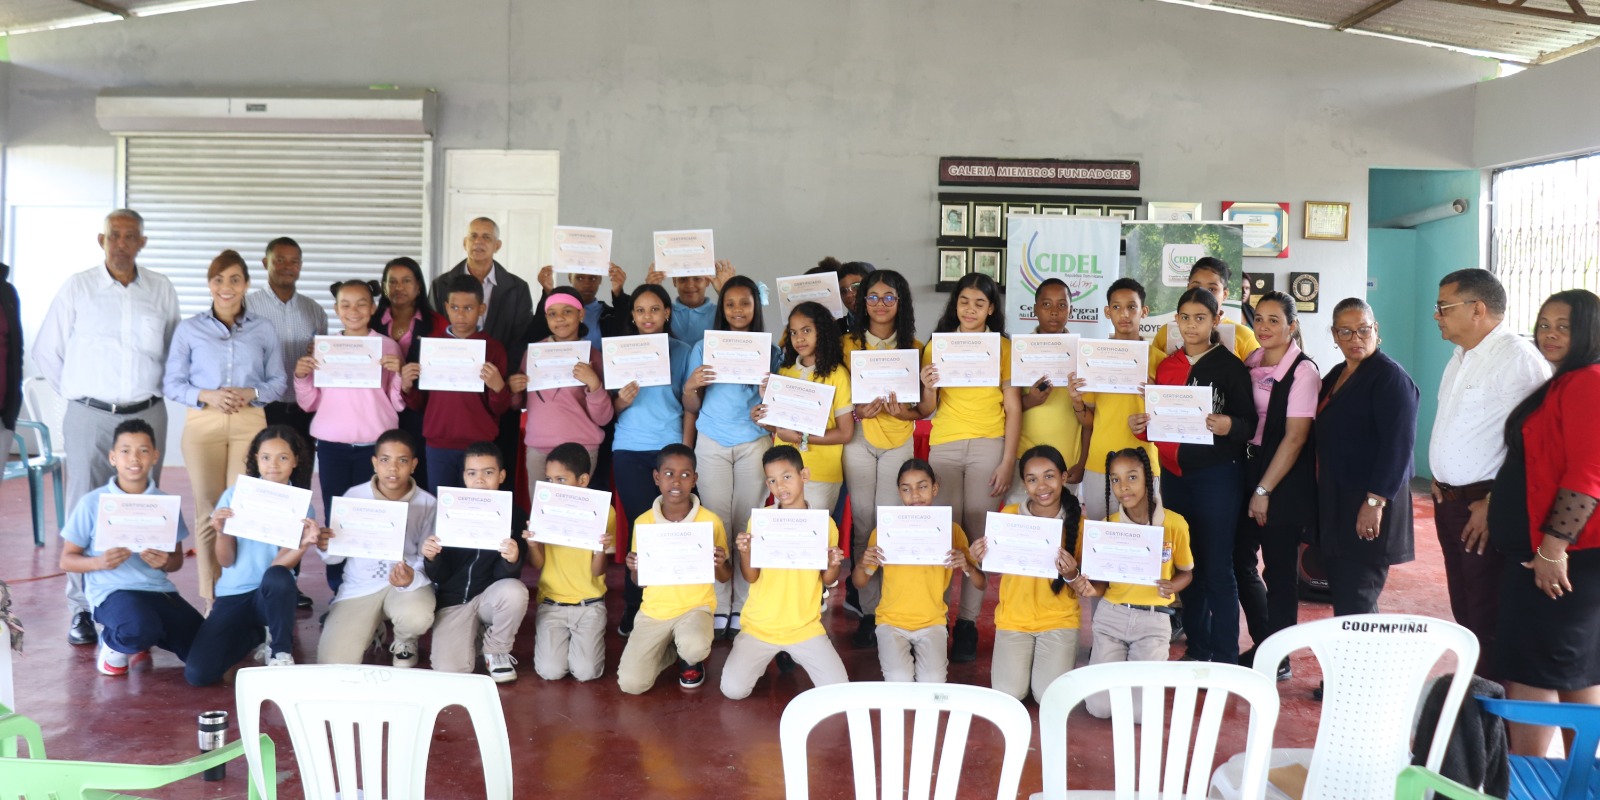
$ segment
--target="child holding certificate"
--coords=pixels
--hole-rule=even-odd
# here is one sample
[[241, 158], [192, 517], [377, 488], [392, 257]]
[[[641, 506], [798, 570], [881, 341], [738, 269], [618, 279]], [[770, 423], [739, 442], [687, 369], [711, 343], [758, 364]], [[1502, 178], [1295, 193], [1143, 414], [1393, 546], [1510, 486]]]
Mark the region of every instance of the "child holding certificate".
[[373, 558], [327, 555], [328, 547], [335, 534], [329, 527], [322, 530], [318, 543], [319, 554], [329, 564], [344, 564], [344, 576], [325, 620], [317, 654], [317, 663], [359, 664], [385, 620], [393, 624], [394, 636], [390, 649], [393, 667], [412, 668], [418, 663], [417, 639], [433, 625], [435, 594], [423, 566], [422, 543], [432, 535], [436, 514], [436, 498], [416, 484], [413, 476], [418, 445], [409, 433], [395, 428], [379, 436], [373, 461], [374, 479], [345, 491], [344, 497], [407, 504], [402, 559], [398, 561]]
[[[938, 504], [951, 506], [956, 519], [974, 542], [984, 537], [986, 514], [998, 507], [1011, 488], [1022, 423], [1021, 389], [1010, 385], [1011, 344], [1004, 334], [1004, 310], [995, 281], [979, 272], [962, 276], [935, 329], [939, 333], [1001, 333], [998, 354], [999, 384], [991, 387], [939, 388], [939, 371], [933, 364], [933, 345], [923, 350], [921, 413], [933, 416], [929, 460], [941, 478]], [[971, 583], [964, 583], [952, 642], [951, 661], [970, 662], [977, 658], [978, 634], [976, 620], [984, 599], [984, 591]]]
[[783, 360], [778, 375], [828, 385], [834, 388], [831, 407], [827, 410], [825, 433], [818, 436], [764, 423], [769, 408], [764, 404], [754, 406], [749, 417], [773, 432], [773, 445], [795, 445], [810, 475], [803, 484], [809, 508], [833, 511], [843, 485], [843, 445], [853, 437], [854, 423], [848, 367], [845, 363], [838, 325], [831, 313], [822, 304], [807, 301], [791, 310], [785, 333]]
[[[495, 550], [444, 546], [436, 535], [427, 536], [421, 548], [427, 577], [432, 581], [436, 600], [430, 666], [437, 672], [471, 673], [477, 660], [479, 639], [488, 675], [499, 684], [517, 680], [511, 650], [527, 609], [530, 593], [520, 577], [526, 544], [512, 533], [521, 528], [516, 519], [503, 520], [506, 536]], [[478, 442], [466, 448], [462, 480], [464, 488], [485, 491], [499, 491], [507, 476], [501, 453], [494, 442]], [[521, 514], [513, 506], [513, 516]]]
[[[1141, 446], [1153, 462], [1157, 459], [1154, 443], [1141, 442], [1128, 427], [1128, 417], [1145, 412], [1143, 397], [1137, 394], [1079, 392], [1086, 381], [1074, 374], [1072, 384], [1067, 388], [1080, 423], [1091, 432], [1087, 449], [1081, 496], [1085, 519], [1104, 520], [1108, 511], [1105, 505], [1106, 487], [1105, 458], [1110, 452]], [[1137, 280], [1124, 277], [1113, 282], [1107, 291], [1107, 304], [1103, 311], [1113, 326], [1112, 340], [1141, 341], [1140, 324], [1148, 312], [1145, 289]], [[1150, 356], [1151, 374], [1165, 353], [1152, 350]], [[1160, 466], [1153, 463], [1154, 473], [1152, 478], [1159, 482]]]
[[[518, 403], [527, 410], [524, 439], [529, 487], [543, 478], [545, 460], [552, 449], [564, 443], [575, 442], [587, 449], [591, 462], [596, 460], [605, 435], [604, 427], [612, 421], [614, 412], [610, 395], [605, 391], [601, 375], [601, 348], [597, 344], [590, 346], [588, 359], [572, 364], [570, 376], [578, 384], [548, 388], [529, 388], [530, 367], [539, 357], [539, 348], [529, 348], [518, 373], [509, 377], [508, 384]], [[589, 333], [584, 318], [584, 311], [576, 291], [569, 287], [559, 287], [548, 293], [542, 303], [544, 325], [551, 333], [538, 344], [586, 342]]]
[[[443, 337], [418, 337], [414, 339], [401, 374], [407, 405], [422, 412], [427, 461], [427, 488], [460, 485], [466, 448], [475, 442], [496, 440], [500, 426], [500, 417], [512, 406], [512, 394], [503, 376], [507, 373], [507, 357], [503, 344], [479, 330], [479, 321], [487, 311], [482, 284], [467, 272], [443, 277], [441, 290], [446, 300], [445, 310], [449, 325]], [[418, 386], [422, 374], [421, 351], [424, 342], [430, 339], [484, 340], [484, 361], [475, 375], [483, 384], [481, 391], [424, 390]]]
[[[1049, 445], [1061, 454], [1069, 466], [1063, 476], [1065, 483], [1075, 489], [1083, 481], [1093, 424], [1085, 425], [1074, 412], [1069, 387], [1055, 385], [1045, 376], [1022, 390], [1021, 400], [1022, 418], [1019, 446], [1024, 452], [1040, 445]], [[1055, 277], [1042, 282], [1036, 292], [1033, 310], [1038, 322], [1035, 334], [1063, 335], [1068, 333], [1067, 324], [1072, 314], [1072, 298], [1066, 283]], [[1013, 489], [1013, 496], [1020, 497], [1023, 493]]]
[[[878, 530], [873, 531], [850, 579], [860, 589], [881, 570], [883, 587], [877, 610], [877, 641], [880, 663], [885, 681], [945, 683], [948, 665], [947, 644], [948, 637], [946, 596], [954, 569], [958, 569], [980, 589], [987, 579], [969, 552], [968, 541], [959, 524], [951, 523], [950, 548], [944, 555], [944, 565], [886, 563], [886, 554], [879, 542]], [[901, 505], [909, 507], [932, 506], [938, 483], [931, 466], [921, 459], [908, 459], [900, 468], [897, 479]]]
[[[1204, 289], [1210, 292], [1217, 298], [1219, 305], [1228, 299], [1228, 286], [1232, 270], [1226, 262], [1218, 258], [1207, 256], [1196, 260], [1190, 270], [1186, 289]], [[1232, 351], [1241, 361], [1260, 348], [1261, 344], [1251, 327], [1218, 316], [1218, 329], [1230, 329]], [[1164, 354], [1179, 347], [1169, 341], [1168, 326], [1163, 325], [1157, 332], [1152, 342], [1152, 348]]]
[[[748, 697], [774, 657], [779, 659], [780, 672], [789, 672], [795, 664], [805, 668], [815, 687], [848, 681], [846, 670], [820, 621], [823, 586], [837, 581], [844, 553], [838, 546], [838, 529], [829, 518], [825, 570], [761, 568], [751, 566], [752, 534], [748, 529], [737, 536], [737, 548], [741, 554], [740, 567], [752, 589], [743, 614], [743, 632], [736, 640], [723, 668], [721, 690], [726, 697], [737, 700]], [[799, 451], [789, 445], [773, 447], [762, 457], [766, 479], [778, 509], [829, 509], [808, 503], [806, 489], [809, 472]]]
[[[531, 565], [539, 572], [539, 599], [535, 620], [534, 669], [541, 678], [556, 681], [570, 674], [580, 682], [599, 678], [604, 670], [606, 614], [604, 596], [606, 591], [605, 570], [614, 546], [615, 515], [610, 511], [599, 551], [534, 541], [535, 531], [525, 531]], [[553, 448], [545, 459], [543, 480], [552, 484], [588, 488], [593, 468], [587, 450], [577, 443], [566, 443]]]
[[[1055, 580], [1007, 573], [1000, 577], [999, 600], [995, 610], [995, 640], [991, 671], [991, 687], [1023, 701], [1031, 691], [1037, 703], [1052, 682], [1075, 667], [1079, 643], [1080, 611], [1079, 597], [1094, 596], [1095, 588], [1081, 572], [1075, 554], [1081, 519], [1080, 505], [1065, 487], [1068, 465], [1059, 451], [1047, 444], [1028, 449], [1018, 460], [1018, 470], [1027, 496], [1022, 502], [1004, 507], [1002, 513], [1063, 520], [1063, 541], [1055, 563], [1060, 574]], [[988, 542], [981, 540], [972, 546], [973, 557], [981, 560]]]
[[[298, 547], [282, 547], [261, 540], [234, 535], [226, 525], [235, 515], [233, 505], [238, 484], [224, 491], [213, 514], [201, 523], [214, 529], [213, 548], [221, 571], [216, 586], [216, 601], [199, 630], [185, 664], [185, 678], [193, 686], [206, 686], [220, 681], [229, 667], [260, 646], [259, 658], [268, 666], [294, 665], [292, 654], [297, 592], [293, 572], [309, 547], [317, 544], [321, 533], [308, 504], [300, 521], [302, 530]], [[279, 424], [265, 428], [252, 439], [245, 461], [245, 476], [289, 487], [302, 459], [311, 458], [305, 443], [291, 426]]]
[[[641, 694], [651, 688], [660, 672], [675, 661], [679, 664], [679, 686], [692, 689], [704, 683], [704, 659], [709, 655], [713, 638], [712, 617], [717, 601], [712, 584], [645, 586], [641, 606], [618, 665], [618, 687], [628, 694]], [[663, 523], [710, 523], [712, 531], [714, 575], [716, 582], [726, 582], [731, 574], [727, 559], [726, 536], [721, 520], [703, 507], [693, 493], [696, 481], [696, 459], [692, 450], [679, 442], [661, 448], [653, 475], [659, 494], [651, 508], [635, 519], [635, 526]], [[638, 540], [636, 536], [626, 561], [630, 575], [637, 581], [639, 566]]]
[[124, 546], [101, 547], [96, 541], [100, 534], [102, 497], [123, 495], [163, 495], [149, 473], [160, 458], [153, 428], [141, 418], [130, 418], [116, 426], [108, 458], [116, 476], [105, 486], [89, 492], [75, 506], [60, 534], [64, 542], [59, 566], [66, 572], [85, 573], [85, 594], [93, 610], [95, 621], [102, 626], [97, 666], [102, 675], [125, 676], [133, 661], [150, 661], [149, 650], [157, 645], [186, 660], [203, 621], [200, 613], [182, 598], [166, 575], [181, 568], [185, 556], [182, 542], [189, 534], [179, 513], [165, 524], [176, 526], [176, 542], [170, 550], [148, 548], [136, 553]]

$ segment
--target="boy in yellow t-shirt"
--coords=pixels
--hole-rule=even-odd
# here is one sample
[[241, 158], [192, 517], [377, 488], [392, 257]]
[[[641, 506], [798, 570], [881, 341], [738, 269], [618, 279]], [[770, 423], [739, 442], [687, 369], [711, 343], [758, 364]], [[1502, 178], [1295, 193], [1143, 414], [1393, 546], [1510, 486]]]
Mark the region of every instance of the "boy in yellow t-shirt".
[[[529, 561], [539, 571], [534, 658], [534, 671], [546, 680], [558, 680], [569, 674], [581, 682], [596, 679], [603, 673], [605, 656], [604, 637], [606, 624], [605, 593], [605, 570], [615, 543], [615, 511], [611, 511], [599, 551], [533, 541], [533, 530], [523, 534], [528, 541]], [[592, 467], [586, 447], [568, 442], [553, 448], [546, 457], [544, 481], [552, 484], [588, 488]]]
[[[838, 546], [839, 531], [830, 518], [829, 527], [827, 570], [759, 568], [751, 567], [751, 534], [748, 529], [738, 535], [739, 566], [751, 588], [742, 613], [743, 626], [723, 667], [721, 690], [728, 699], [747, 698], [771, 661], [782, 654], [806, 669], [815, 687], [848, 681], [846, 670], [819, 619], [823, 585], [836, 582], [845, 553]], [[804, 495], [809, 473], [799, 451], [787, 444], [770, 449], [763, 455], [763, 466], [776, 508], [802, 510], [810, 508]]]
[[[968, 540], [960, 525], [951, 521], [951, 547], [942, 566], [901, 564], [885, 564], [885, 553], [878, 545], [877, 530], [872, 532], [865, 551], [853, 571], [852, 582], [859, 588], [864, 588], [881, 565], [883, 572], [883, 587], [877, 610], [877, 640], [881, 668], [885, 681], [945, 683], [947, 671], [948, 609], [945, 597], [951, 583], [952, 569], [959, 569], [979, 590], [986, 585], [986, 577], [969, 555]], [[925, 461], [913, 458], [902, 464], [896, 482], [903, 507], [931, 506], [939, 488], [932, 467]]]
[[[679, 684], [685, 688], [696, 688], [704, 682], [704, 659], [709, 655], [713, 638], [713, 613], [717, 605], [714, 584], [692, 585], [661, 585], [644, 587], [642, 604], [618, 665], [618, 687], [628, 694], [640, 694], [651, 688], [657, 675], [676, 659], [679, 663]], [[731, 568], [727, 562], [726, 533], [721, 519], [701, 506], [693, 491], [697, 477], [695, 452], [679, 442], [660, 449], [652, 475], [660, 494], [651, 507], [634, 521], [636, 533], [639, 525], [674, 523], [711, 523], [713, 535], [713, 561], [717, 583], [731, 580]], [[638, 573], [637, 534], [625, 564], [636, 582]]]
[[[1128, 448], [1143, 447], [1152, 460], [1155, 480], [1159, 482], [1159, 464], [1154, 462], [1156, 451], [1154, 443], [1141, 442], [1129, 428], [1128, 419], [1131, 415], [1144, 413], [1143, 396], [1136, 394], [1101, 393], [1083, 393], [1084, 380], [1074, 375], [1068, 390], [1073, 410], [1083, 425], [1092, 429], [1081, 485], [1082, 510], [1085, 519], [1103, 520], [1108, 512], [1104, 498], [1106, 489], [1105, 458], [1109, 453]], [[1104, 313], [1113, 325], [1113, 340], [1141, 341], [1140, 323], [1149, 312], [1144, 286], [1132, 278], [1119, 278], [1108, 289]], [[1148, 374], [1152, 381], [1157, 366], [1165, 353], [1151, 348]]]

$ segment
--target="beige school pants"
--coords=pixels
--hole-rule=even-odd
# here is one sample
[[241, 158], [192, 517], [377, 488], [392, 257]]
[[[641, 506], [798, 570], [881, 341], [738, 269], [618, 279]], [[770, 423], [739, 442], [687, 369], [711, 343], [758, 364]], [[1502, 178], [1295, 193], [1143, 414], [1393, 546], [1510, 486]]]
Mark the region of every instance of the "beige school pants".
[[222, 493], [244, 472], [250, 442], [266, 425], [264, 408], [249, 407], [230, 414], [211, 408], [189, 410], [185, 419], [181, 448], [191, 483], [196, 509], [196, 520], [192, 527], [196, 534], [194, 544], [200, 594], [208, 608], [214, 600], [214, 585], [221, 572], [213, 547], [217, 531], [201, 523], [209, 519]]
[[1076, 664], [1079, 634], [1078, 629], [1057, 629], [1036, 633], [1028, 633], [996, 629], [991, 670], [991, 687], [1024, 701], [1031, 690], [1036, 703], [1042, 700], [1045, 691], [1054, 680], [1074, 668]]
[[840, 657], [826, 634], [814, 637], [798, 643], [780, 646], [761, 641], [749, 633], [743, 633], [734, 640], [734, 645], [724, 665], [720, 688], [726, 697], [737, 700], [748, 697], [759, 679], [779, 652], [786, 652], [800, 666], [804, 668], [815, 687], [848, 682], [848, 675]]
[[403, 592], [392, 586], [386, 586], [378, 592], [334, 602], [329, 610], [318, 645], [317, 663], [332, 664], [359, 664], [385, 620], [393, 622], [395, 638], [399, 640], [415, 640], [428, 631], [434, 620], [435, 600], [434, 588], [430, 585]]
[[[601, 602], [585, 606], [562, 606], [544, 603], [537, 607], [535, 625], [534, 670], [542, 679], [558, 680], [570, 674], [579, 681], [593, 680], [603, 675], [605, 650], [606, 606]], [[646, 617], [638, 615], [635, 623], [637, 627]]]
[[[1117, 603], [1101, 602], [1096, 608], [1093, 621], [1094, 641], [1089, 664], [1134, 661], [1168, 661], [1171, 633], [1170, 615], [1155, 611], [1131, 608]], [[1086, 699], [1085, 706], [1091, 715], [1101, 718], [1109, 718], [1111, 711], [1109, 696], [1103, 691]], [[1140, 713], [1141, 701], [1139, 691], [1133, 692], [1133, 707], [1136, 715]]]
[[876, 628], [880, 664], [885, 682], [900, 682], [945, 683], [948, 664], [948, 629], [943, 623], [914, 631], [879, 623]]
[[517, 631], [524, 619], [529, 601], [528, 587], [517, 578], [504, 578], [491, 584], [481, 593], [464, 603], [437, 610], [434, 615], [430, 664], [433, 670], [441, 672], [472, 673], [477, 660], [477, 640], [481, 630], [483, 635], [482, 652], [486, 654], [507, 654], [511, 651]]
[[634, 628], [625, 645], [618, 667], [618, 682], [620, 690], [630, 694], [640, 694], [650, 689], [659, 673], [678, 658], [693, 664], [701, 663], [709, 656], [713, 637], [711, 610], [706, 606], [700, 606], [668, 620], [657, 620], [641, 612], [636, 616]]
[[[851, 569], [862, 558], [871, 534], [875, 530], [877, 506], [901, 506], [897, 483], [899, 468], [915, 455], [911, 438], [899, 447], [890, 449], [879, 448], [866, 440], [862, 428], [858, 425], [853, 439], [845, 445], [843, 452], [843, 466], [847, 484], [850, 488], [852, 526], [850, 562]], [[874, 572], [866, 586], [857, 590], [861, 610], [864, 615], [874, 615], [881, 596], [882, 576], [880, 570]]]
[[[929, 460], [938, 480], [939, 488], [934, 504], [951, 506], [953, 521], [962, 527], [971, 543], [984, 537], [987, 513], [1001, 509], [1002, 498], [990, 496], [989, 482], [1000, 463], [1004, 448], [1003, 438], [961, 440], [931, 446]], [[958, 617], [962, 620], [976, 621], [986, 593], [962, 577]]]

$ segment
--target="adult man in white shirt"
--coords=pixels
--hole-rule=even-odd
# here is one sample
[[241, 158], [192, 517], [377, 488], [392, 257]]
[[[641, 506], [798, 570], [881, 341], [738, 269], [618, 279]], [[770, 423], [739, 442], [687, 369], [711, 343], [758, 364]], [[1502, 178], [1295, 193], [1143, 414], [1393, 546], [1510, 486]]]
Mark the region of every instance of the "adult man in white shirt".
[[[1444, 559], [1452, 612], [1457, 621], [1474, 632], [1484, 653], [1492, 652], [1499, 605], [1499, 588], [1504, 561], [1488, 544], [1487, 509], [1493, 480], [1505, 457], [1504, 426], [1511, 409], [1551, 376], [1551, 368], [1533, 344], [1507, 328], [1504, 321], [1507, 300], [1504, 288], [1488, 270], [1465, 268], [1445, 276], [1440, 283], [1434, 317], [1443, 338], [1457, 345], [1441, 380], [1429, 451], [1436, 527]], [[1490, 659], [1481, 660], [1479, 672], [1489, 678]]]
[[[180, 318], [178, 297], [170, 281], [163, 275], [136, 267], [136, 259], [146, 242], [141, 215], [126, 208], [108, 213], [98, 241], [105, 254], [104, 264], [70, 276], [52, 302], [33, 349], [34, 366], [68, 402], [64, 425], [68, 465], [67, 498], [70, 509], [90, 490], [108, 483], [113, 471], [104, 454], [111, 451], [115, 426], [134, 416], [151, 424], [159, 444], [166, 439], [167, 413], [162, 396], [162, 379], [169, 345]], [[72, 616], [69, 641], [74, 644], [92, 644], [98, 639], [84, 592], [82, 574], [69, 574], [66, 594]], [[159, 478], [163, 461], [158, 459], [153, 474]]]
[[[328, 317], [323, 308], [311, 298], [297, 292], [297, 282], [302, 266], [302, 250], [295, 240], [287, 236], [277, 238], [268, 243], [262, 263], [268, 277], [268, 287], [248, 292], [246, 306], [250, 312], [269, 321], [277, 332], [286, 375], [293, 376], [297, 361], [309, 353], [314, 337], [328, 334]], [[312, 415], [302, 410], [296, 403], [292, 377], [280, 400], [265, 405], [266, 420], [269, 425], [285, 424], [295, 429], [310, 448], [316, 446], [309, 430]], [[305, 458], [293, 477], [293, 484], [303, 489], [311, 488], [312, 459]]]

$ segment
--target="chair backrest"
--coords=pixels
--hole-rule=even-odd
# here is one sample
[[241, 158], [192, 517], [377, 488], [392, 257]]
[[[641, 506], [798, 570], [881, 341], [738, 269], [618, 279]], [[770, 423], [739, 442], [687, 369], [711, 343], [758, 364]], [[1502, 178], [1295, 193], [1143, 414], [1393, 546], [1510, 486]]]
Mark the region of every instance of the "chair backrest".
[[1371, 800], [1393, 797], [1397, 773], [1412, 762], [1412, 733], [1416, 709], [1431, 671], [1445, 652], [1454, 653], [1457, 663], [1428, 752], [1426, 768], [1438, 772], [1460, 707], [1477, 664], [1480, 649], [1476, 637], [1465, 627], [1436, 618], [1417, 615], [1373, 614], [1344, 616], [1304, 623], [1279, 631], [1257, 646], [1254, 667], [1266, 675], [1274, 675], [1279, 662], [1297, 649], [1310, 648], [1318, 659], [1324, 678], [1324, 693], [1317, 737], [1303, 797], [1333, 800]]
[[[1051, 682], [1040, 704], [1041, 765], [1045, 799], [1062, 800], [1067, 797], [1067, 718], [1076, 706], [1097, 693], [1110, 692], [1116, 799], [1149, 798], [1200, 800], [1208, 793], [1218, 736], [1229, 696], [1237, 696], [1250, 705], [1241, 798], [1257, 800], [1264, 795], [1268, 762], [1280, 704], [1275, 678], [1235, 665], [1175, 661], [1106, 663], [1074, 669]], [[1134, 690], [1141, 690], [1141, 712], [1136, 719], [1151, 721], [1140, 725], [1136, 751]], [[1171, 726], [1162, 726], [1167, 688], [1173, 691]], [[1198, 695], [1203, 690], [1206, 696], [1196, 719]]]
[[[1477, 700], [1487, 712], [1509, 721], [1534, 725], [1551, 726], [1572, 730], [1574, 735], [1567, 751], [1569, 757], [1564, 760], [1564, 771], [1557, 796], [1561, 800], [1584, 800], [1588, 795], [1590, 783], [1594, 778], [1596, 759], [1592, 757], [1570, 757], [1573, 753], [1592, 756], [1600, 745], [1600, 706], [1577, 703], [1538, 702], [1501, 699], [1478, 696]], [[1518, 764], [1513, 760], [1513, 785], [1515, 785]]]
[[13, 656], [9, 631], [4, 623], [0, 621], [0, 705], [12, 710], [16, 710], [14, 680]]
[[[304, 797], [314, 800], [333, 800], [334, 796], [378, 798], [423, 798], [428, 757], [436, 715], [447, 706], [463, 706], [471, 717], [479, 745], [489, 800], [510, 800], [513, 791], [510, 747], [497, 685], [487, 676], [370, 666], [306, 665], [302, 666], [241, 669], [236, 678], [236, 697], [241, 739], [252, 742], [259, 734], [261, 703], [270, 700], [280, 707], [301, 771]], [[265, 791], [260, 752], [246, 747], [252, 782]]]
[[40, 455], [57, 455], [65, 458], [66, 450], [64, 424], [67, 402], [42, 376], [34, 376], [23, 381], [24, 403], [28, 418], [39, 422], [45, 426], [48, 431], [52, 452]]
[[[1029, 715], [1017, 699], [992, 689], [970, 685], [913, 683], [855, 682], [814, 688], [795, 697], [784, 710], [779, 728], [786, 793], [788, 800], [806, 800], [809, 796], [807, 741], [811, 730], [823, 719], [843, 713], [848, 722], [857, 800], [895, 798], [953, 800], [957, 795], [972, 717], [986, 718], [1000, 729], [1006, 744], [995, 798], [1015, 799], [1032, 733]], [[875, 709], [879, 714], [882, 788], [879, 793], [879, 771], [875, 767], [872, 714]], [[913, 712], [912, 748], [908, 782], [905, 749], [905, 712]], [[943, 744], [936, 766], [933, 753], [941, 716], [948, 713]]]

